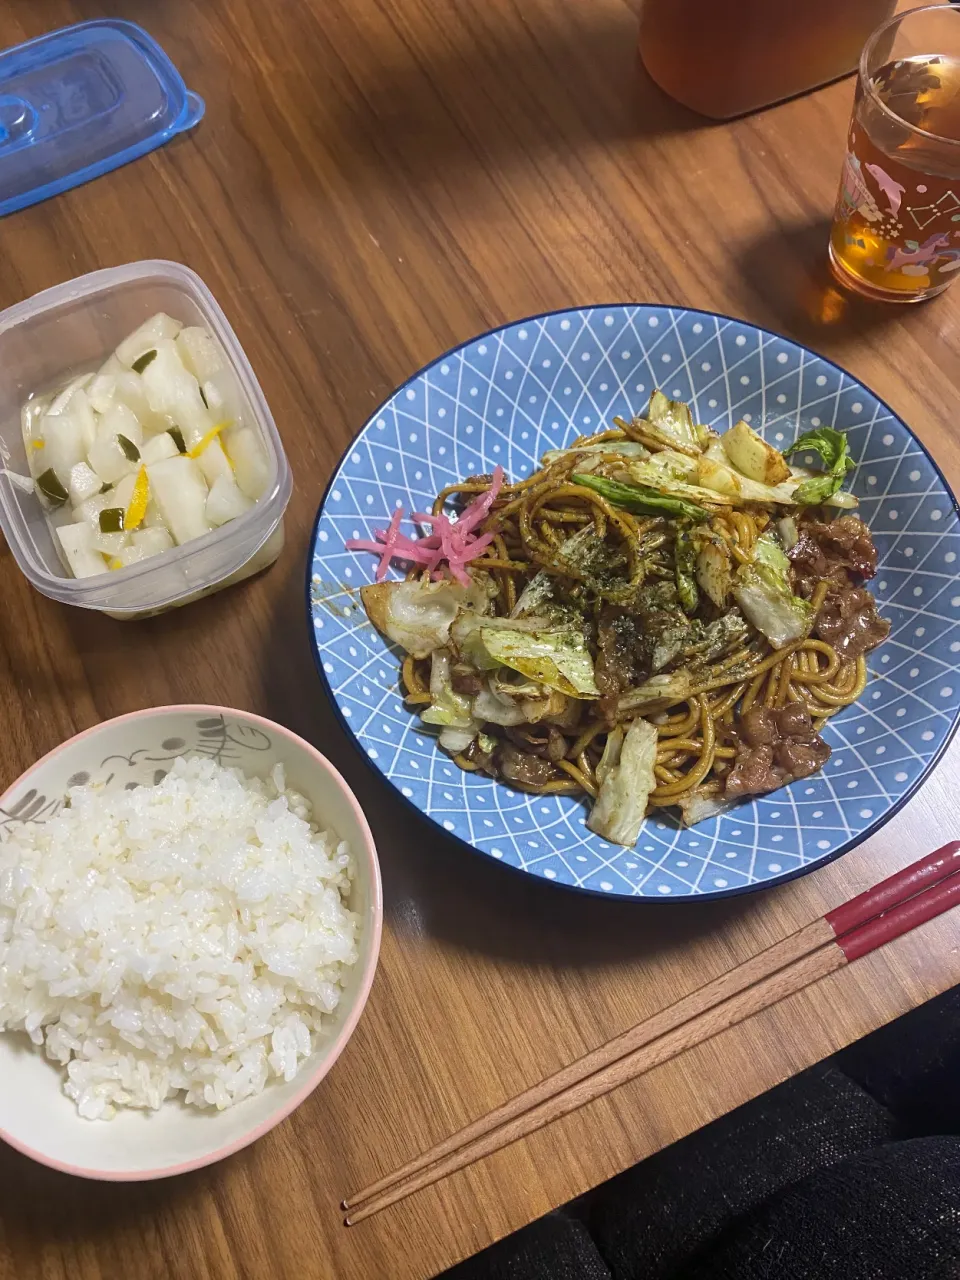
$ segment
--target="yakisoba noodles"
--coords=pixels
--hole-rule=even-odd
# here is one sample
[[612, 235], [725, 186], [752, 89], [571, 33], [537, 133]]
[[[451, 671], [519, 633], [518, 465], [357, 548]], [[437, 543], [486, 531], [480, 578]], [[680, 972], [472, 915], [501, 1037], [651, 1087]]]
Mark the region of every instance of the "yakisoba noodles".
[[[347, 547], [379, 553], [378, 583], [362, 589], [363, 602], [373, 624], [405, 651], [400, 673], [407, 706], [439, 730], [439, 744], [464, 770], [489, 774], [525, 791], [590, 797], [590, 828], [617, 843], [634, 844], [646, 813], [677, 805], [686, 824], [697, 822], [742, 796], [766, 792], [820, 769], [831, 752], [818, 731], [829, 717], [861, 696], [867, 679], [865, 656], [890, 630], [863, 584], [876, 570], [876, 552], [865, 524], [849, 512], [857, 501], [840, 487], [853, 464], [843, 432], [818, 427], [781, 454], [741, 421], [723, 435], [695, 423], [687, 407], [657, 393], [645, 414], [546, 454], [537, 472], [512, 484], [501, 472], [455, 480], [438, 494], [431, 511], [412, 514], [423, 536], [403, 535], [399, 511], [373, 542], [353, 541]], [[406, 581], [382, 581], [392, 559], [407, 567]], [[817, 459], [816, 471], [790, 464], [797, 452]]]

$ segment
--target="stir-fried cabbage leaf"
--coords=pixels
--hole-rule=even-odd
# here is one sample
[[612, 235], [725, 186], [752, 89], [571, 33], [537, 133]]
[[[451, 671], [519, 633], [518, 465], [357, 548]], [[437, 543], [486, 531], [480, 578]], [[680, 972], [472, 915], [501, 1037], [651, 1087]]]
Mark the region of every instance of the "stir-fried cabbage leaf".
[[645, 459], [651, 456], [650, 450], [640, 442], [629, 440], [615, 440], [586, 445], [573, 445], [566, 448], [550, 450], [542, 455], [541, 465], [545, 467], [568, 457], [595, 455], [614, 455], [637, 459]]
[[697, 479], [700, 487], [706, 488], [713, 493], [735, 501], [740, 498], [742, 493], [740, 477], [731, 467], [711, 456], [709, 450], [697, 461]]
[[649, 420], [659, 431], [682, 447], [691, 447], [700, 452], [701, 440], [688, 405], [681, 401], [670, 400], [661, 390], [655, 390], [651, 396], [647, 416]]
[[724, 493], [737, 495], [743, 500], [767, 506], [776, 505], [793, 505], [797, 481], [792, 478], [776, 484], [767, 484], [750, 478], [736, 468], [724, 449], [721, 439], [711, 442], [704, 455], [705, 461], [700, 464], [699, 480], [704, 486]]
[[701, 663], [714, 661], [737, 648], [746, 641], [749, 631], [748, 625], [738, 610], [734, 608], [709, 624], [704, 630], [701, 641], [695, 645], [691, 643], [688, 650], [690, 657]]
[[474, 725], [465, 729], [455, 727], [442, 727], [439, 737], [439, 746], [452, 755], [456, 755], [466, 750], [478, 735], [478, 726]]
[[777, 521], [777, 531], [785, 551], [789, 552], [797, 543], [799, 536], [799, 530], [796, 519], [792, 516], [786, 516]]
[[685, 620], [685, 625], [674, 629], [668, 627], [662, 632], [654, 649], [651, 667], [655, 673], [670, 665], [692, 669], [699, 669], [736, 649], [746, 640], [749, 628], [739, 611], [734, 608], [707, 624], [698, 619]]
[[587, 825], [593, 831], [609, 841], [630, 847], [636, 843], [645, 815], [649, 796], [656, 785], [655, 770], [658, 737], [656, 727], [645, 719], [636, 719], [625, 732], [619, 725], [609, 733], [602, 757], [597, 767], [597, 775], [600, 785], [597, 799], [587, 819]]
[[836, 492], [842, 482], [842, 478], [835, 475], [826, 474], [799, 484], [795, 492], [795, 501], [801, 505], [821, 505]]
[[543, 685], [576, 698], [595, 698], [600, 696], [595, 682], [593, 662], [582, 633], [573, 629], [554, 631], [534, 631], [505, 628], [492, 628], [484, 626], [480, 632], [482, 643], [493, 659]]
[[522, 707], [509, 696], [496, 690], [488, 683], [473, 700], [473, 713], [478, 721], [508, 727], [512, 727], [525, 723], [527, 718]]
[[459, 615], [450, 628], [450, 641], [456, 649], [461, 659], [469, 663], [479, 671], [493, 670], [501, 665], [499, 659], [494, 658], [485, 644], [481, 633], [483, 629], [504, 629], [516, 632], [548, 632], [555, 629], [551, 617], [544, 615], [529, 616], [522, 618], [504, 618], [488, 616], [465, 609]]
[[654, 487], [669, 480], [696, 480], [698, 460], [673, 449], [663, 449], [644, 460], [631, 459], [628, 464], [632, 477], [642, 484], [645, 476], [656, 480]]
[[850, 453], [846, 434], [831, 427], [819, 427], [800, 436], [784, 453], [788, 457], [797, 452], [813, 452], [820, 457], [826, 468], [826, 473], [800, 482], [795, 491], [794, 501], [801, 505], [818, 505], [825, 502], [839, 490], [847, 474], [856, 464]]
[[715, 434], [707, 427], [694, 422], [688, 405], [683, 402], [671, 400], [658, 389], [652, 394], [646, 415], [635, 416], [629, 425], [618, 417], [613, 418], [616, 424], [656, 452], [673, 449], [694, 458], [698, 456]]
[[789, 578], [789, 561], [773, 535], [765, 533], [757, 541], [751, 563], [740, 566], [733, 593], [743, 613], [756, 629], [762, 633], [775, 648], [781, 648], [808, 635], [814, 620], [813, 605], [791, 593]]
[[764, 572], [779, 590], [789, 591], [789, 560], [775, 537], [769, 533], [764, 533], [758, 538], [753, 550], [752, 563], [758, 569]]
[[452, 688], [450, 653], [445, 649], [437, 649], [432, 654], [430, 688], [431, 704], [420, 714], [425, 723], [461, 729], [474, 728], [470, 697], [458, 693]]
[[488, 573], [475, 572], [468, 586], [446, 580], [434, 582], [422, 578], [405, 581], [375, 583], [360, 588], [361, 601], [371, 622], [386, 636], [416, 658], [426, 658], [436, 649], [448, 644], [452, 625], [461, 611], [482, 615], [491, 608], [491, 592], [496, 590]]
[[722, 447], [732, 466], [745, 477], [761, 484], [774, 486], [790, 479], [790, 471], [783, 454], [767, 442], [744, 421], [739, 421], [721, 437]]
[[697, 790], [678, 799], [677, 804], [681, 811], [682, 825], [686, 827], [691, 827], [721, 814], [731, 808], [734, 802], [714, 795], [704, 795]]
[[448, 642], [450, 628], [464, 602], [468, 589], [457, 583], [445, 581], [433, 582], [416, 579], [402, 582], [385, 582], [361, 587], [361, 599], [368, 616], [377, 629], [416, 658], [424, 658]]
[[844, 474], [856, 465], [850, 454], [848, 440], [845, 433], [829, 426], [822, 426], [803, 434], [784, 451], [784, 456], [789, 457], [798, 452], [807, 452], [816, 453], [822, 460], [827, 470], [832, 471], [842, 469]]
[[700, 486], [727, 497], [768, 507], [780, 505], [810, 505], [813, 499], [838, 508], [854, 508], [859, 505], [856, 497], [835, 487], [828, 493], [829, 485], [821, 483], [830, 477], [819, 476], [804, 468], [790, 467], [790, 478], [775, 484], [763, 483], [753, 479], [736, 468], [724, 450], [721, 438], [710, 443], [698, 464], [697, 478]]
[[722, 608], [727, 604], [729, 595], [733, 585], [733, 562], [727, 543], [720, 535], [711, 529], [697, 530], [695, 542], [696, 550], [696, 577], [699, 585], [715, 606]]
[[701, 669], [704, 665], [730, 653], [744, 642], [749, 632], [749, 627], [738, 610], [734, 608], [707, 624], [696, 618], [691, 619], [682, 614], [672, 617], [667, 613], [638, 618], [644, 633], [637, 653], [649, 654], [649, 668], [652, 673], [659, 673], [669, 668]]
[[735, 591], [735, 597], [743, 612], [751, 622], [770, 642], [775, 648], [781, 648], [808, 635], [812, 619], [812, 611], [808, 603], [796, 597], [777, 591], [749, 566], [742, 566], [742, 575]]
[[683, 498], [699, 505], [706, 503], [716, 507], [735, 505], [736, 499], [697, 482], [699, 462], [672, 450], [666, 450], [645, 461], [628, 460], [621, 474], [611, 478], [651, 488], [670, 497]]
[[666, 709], [687, 699], [693, 686], [692, 677], [684, 668], [666, 675], [654, 675], [635, 688], [628, 690], [618, 701], [617, 710], [620, 715], [635, 712], [649, 714]]
[[554, 576], [541, 569], [533, 577], [520, 594], [510, 616], [514, 620], [528, 617], [542, 607], [550, 608], [552, 603], [554, 584]]

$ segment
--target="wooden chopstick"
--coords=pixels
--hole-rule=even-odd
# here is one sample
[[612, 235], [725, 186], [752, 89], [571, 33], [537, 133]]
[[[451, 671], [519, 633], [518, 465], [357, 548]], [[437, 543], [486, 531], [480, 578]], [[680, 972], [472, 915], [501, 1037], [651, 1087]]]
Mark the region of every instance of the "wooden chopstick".
[[351, 1226], [473, 1162], [521, 1138], [794, 993], [960, 901], [960, 841], [955, 841], [894, 875], [601, 1046], [471, 1124], [343, 1202]]

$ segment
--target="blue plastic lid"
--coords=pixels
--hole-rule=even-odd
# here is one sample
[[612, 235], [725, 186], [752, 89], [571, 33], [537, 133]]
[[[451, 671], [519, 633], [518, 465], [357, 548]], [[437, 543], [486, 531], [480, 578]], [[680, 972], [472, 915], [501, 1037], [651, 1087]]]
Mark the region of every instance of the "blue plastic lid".
[[205, 112], [203, 100], [187, 90], [181, 76], [158, 44], [140, 27], [127, 21], [97, 20], [70, 26], [0, 52], [0, 216], [53, 196], [120, 166], [156, 148], [197, 123]]

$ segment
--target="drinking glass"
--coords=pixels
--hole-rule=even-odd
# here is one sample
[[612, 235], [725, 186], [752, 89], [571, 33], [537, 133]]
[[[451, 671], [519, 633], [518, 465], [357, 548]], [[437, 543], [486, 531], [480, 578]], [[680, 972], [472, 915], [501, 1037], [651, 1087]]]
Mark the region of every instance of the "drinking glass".
[[942, 4], [908, 11], [882, 24], [868, 40], [861, 55], [854, 107], [829, 248], [832, 271], [841, 284], [873, 300], [918, 302], [946, 290], [960, 267], [960, 6]]

